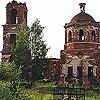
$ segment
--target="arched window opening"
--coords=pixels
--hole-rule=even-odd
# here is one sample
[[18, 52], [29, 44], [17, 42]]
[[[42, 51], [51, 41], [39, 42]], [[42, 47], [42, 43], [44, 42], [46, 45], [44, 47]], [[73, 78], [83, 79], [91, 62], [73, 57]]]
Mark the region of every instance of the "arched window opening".
[[84, 33], [82, 29], [80, 29], [79, 34], [79, 40], [85, 40], [85, 38]]
[[17, 10], [16, 9], [12, 9], [11, 12], [11, 24], [17, 24], [18, 22], [17, 14]]
[[95, 41], [96, 39], [95, 31], [92, 31], [92, 40]]
[[68, 41], [72, 41], [72, 35], [71, 31], [69, 31], [68, 36]]

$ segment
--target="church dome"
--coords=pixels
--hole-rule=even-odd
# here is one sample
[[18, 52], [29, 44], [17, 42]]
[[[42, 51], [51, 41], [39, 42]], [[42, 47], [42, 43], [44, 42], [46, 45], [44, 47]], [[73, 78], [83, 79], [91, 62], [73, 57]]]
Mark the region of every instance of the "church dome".
[[72, 18], [70, 23], [74, 24], [77, 23], [75, 24], [84, 23], [95, 23], [96, 22], [92, 16], [84, 12], [80, 12], [80, 13], [76, 15]]
[[80, 8], [81, 12], [73, 17], [70, 22], [72, 24], [83, 24], [92, 23], [96, 23], [96, 22], [92, 16], [86, 13], [85, 12], [85, 7], [86, 3], [80, 3], [79, 6], [80, 4]]

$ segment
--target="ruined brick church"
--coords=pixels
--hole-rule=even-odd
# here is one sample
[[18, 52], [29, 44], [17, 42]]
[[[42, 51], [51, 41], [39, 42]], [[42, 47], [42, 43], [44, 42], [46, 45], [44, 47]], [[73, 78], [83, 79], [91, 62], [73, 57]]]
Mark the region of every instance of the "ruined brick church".
[[95, 21], [93, 17], [85, 12], [85, 3], [80, 3], [80, 13], [76, 15], [71, 19], [70, 23], [66, 23], [64, 27], [65, 29], [65, 39], [64, 50], [61, 50], [61, 56], [62, 68], [62, 72], [66, 77], [68, 76], [72, 76], [76, 77], [81, 80], [86, 84], [84, 85], [88, 85], [90, 84], [92, 80], [98, 80], [96, 81], [100, 82], [100, 23]]
[[[99, 82], [100, 82], [100, 44], [100, 23], [95, 21], [94, 18], [85, 12], [85, 3], [80, 3], [80, 13], [75, 16], [71, 19], [70, 23], [66, 23], [64, 27], [65, 29], [65, 39], [64, 50], [61, 50], [61, 56], [59, 60], [57, 59], [53, 59], [51, 60], [53, 68], [54, 67], [60, 64], [61, 68], [62, 66], [61, 73], [63, 74], [67, 77], [69, 76], [76, 77], [81, 80], [83, 80], [85, 84], [89, 84], [91, 80], [95, 79], [96, 80]], [[25, 3], [18, 3], [18, 2], [13, 0], [13, 1], [7, 4], [6, 9], [6, 23], [7, 24], [3, 25], [3, 44], [2, 57], [2, 61], [9, 61], [11, 58], [12, 53], [11, 50], [12, 45], [16, 45], [16, 33], [17, 27], [23, 23], [27, 25], [27, 8]]]

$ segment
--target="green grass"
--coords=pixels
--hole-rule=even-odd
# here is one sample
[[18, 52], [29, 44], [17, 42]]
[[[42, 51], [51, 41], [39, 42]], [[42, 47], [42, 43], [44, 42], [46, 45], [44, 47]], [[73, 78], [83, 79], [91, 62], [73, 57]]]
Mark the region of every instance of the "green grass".
[[40, 93], [36, 90], [32, 89], [25, 89], [27, 90], [23, 90], [23, 92], [21, 93], [23, 93], [30, 98], [28, 99], [30, 100], [54, 100], [53, 97], [53, 95], [51, 94], [44, 94]]
[[[34, 82], [32, 86], [32, 89], [27, 89], [23, 90], [23, 93], [29, 97], [29, 100], [59, 100], [57, 98], [60, 96], [54, 96], [51, 94], [43, 93], [39, 93], [38, 89], [37, 91], [38, 88], [47, 87], [47, 88], [56, 87], [55, 82], [46, 83], [40, 82]], [[99, 94], [96, 92], [94, 92], [89, 90], [85, 92], [85, 97], [86, 95], [85, 100], [100, 100], [100, 94]], [[81, 98], [78, 100], [83, 100]]]
[[100, 94], [96, 92], [92, 91], [86, 91], [85, 95], [86, 93], [86, 100], [100, 100]]
[[34, 82], [32, 85], [34, 89], [35, 86], [35, 88], [48, 87], [56, 87], [55, 82], [50, 82], [46, 83], [42, 82], [36, 82], [38, 81]]

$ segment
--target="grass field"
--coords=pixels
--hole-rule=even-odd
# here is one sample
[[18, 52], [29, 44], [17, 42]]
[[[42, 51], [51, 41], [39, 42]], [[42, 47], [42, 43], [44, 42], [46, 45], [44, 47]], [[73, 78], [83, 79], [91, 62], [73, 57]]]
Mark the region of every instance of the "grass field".
[[[56, 98], [63, 98], [60, 96], [61, 97], [57, 96], [52, 95], [54, 94], [50, 94], [39, 92], [38, 88], [39, 90], [39, 88], [48, 87], [46, 88], [56, 87], [55, 82], [46, 83], [40, 82], [34, 82], [31, 89], [26, 89], [22, 92], [24, 92], [24, 94], [28, 95], [29, 99], [30, 100], [59, 100]], [[97, 91], [95, 92], [91, 90], [87, 90], [86, 92], [85, 90], [85, 100], [100, 100], [100, 93]], [[83, 100], [81, 97], [79, 100]]]

